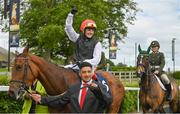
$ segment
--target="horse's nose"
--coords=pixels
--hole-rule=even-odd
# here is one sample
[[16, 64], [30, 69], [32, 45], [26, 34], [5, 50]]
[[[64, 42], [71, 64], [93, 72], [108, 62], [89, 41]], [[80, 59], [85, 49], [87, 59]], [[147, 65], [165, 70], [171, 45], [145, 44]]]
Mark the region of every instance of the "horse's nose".
[[15, 95], [13, 91], [8, 91], [8, 97], [12, 99], [15, 99]]
[[136, 72], [137, 76], [137, 77], [141, 77], [142, 75], [142, 73], [140, 72]]

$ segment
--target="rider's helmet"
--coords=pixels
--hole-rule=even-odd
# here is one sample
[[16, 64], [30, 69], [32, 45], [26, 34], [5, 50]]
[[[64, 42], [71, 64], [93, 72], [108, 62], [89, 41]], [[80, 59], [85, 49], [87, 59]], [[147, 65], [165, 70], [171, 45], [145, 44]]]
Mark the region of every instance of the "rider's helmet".
[[150, 47], [159, 47], [160, 49], [160, 45], [158, 41], [152, 41]]
[[87, 19], [85, 20], [81, 23], [80, 30], [80, 32], [84, 32], [85, 28], [95, 28], [96, 29], [97, 28], [96, 24], [94, 20]]

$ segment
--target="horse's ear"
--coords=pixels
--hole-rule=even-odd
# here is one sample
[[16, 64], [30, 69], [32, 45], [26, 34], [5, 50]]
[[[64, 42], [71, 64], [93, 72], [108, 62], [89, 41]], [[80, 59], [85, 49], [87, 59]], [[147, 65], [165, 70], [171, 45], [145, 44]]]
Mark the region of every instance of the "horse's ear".
[[150, 45], [147, 50], [148, 55], [151, 49]]
[[141, 52], [142, 51], [141, 48], [140, 43], [138, 46], [138, 51]]
[[29, 51], [29, 47], [27, 46], [26, 46], [23, 51], [24, 52], [22, 53], [27, 55]]

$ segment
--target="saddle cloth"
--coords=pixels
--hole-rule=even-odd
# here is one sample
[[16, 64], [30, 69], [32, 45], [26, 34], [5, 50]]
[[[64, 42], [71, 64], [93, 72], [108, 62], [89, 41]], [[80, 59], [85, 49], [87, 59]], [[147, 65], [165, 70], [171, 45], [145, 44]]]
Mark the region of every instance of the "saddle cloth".
[[99, 73], [95, 73], [98, 81], [103, 84], [106, 88], [107, 91], [110, 92], [109, 90], [110, 90], [106, 79], [100, 74]]

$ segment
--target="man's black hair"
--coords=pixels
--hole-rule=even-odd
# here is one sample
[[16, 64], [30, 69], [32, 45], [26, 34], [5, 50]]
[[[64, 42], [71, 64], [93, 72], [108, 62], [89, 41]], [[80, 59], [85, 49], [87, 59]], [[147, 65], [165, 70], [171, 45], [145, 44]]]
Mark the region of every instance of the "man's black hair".
[[81, 69], [84, 67], [91, 67], [92, 69], [92, 65], [90, 63], [86, 62], [82, 62], [79, 67]]

